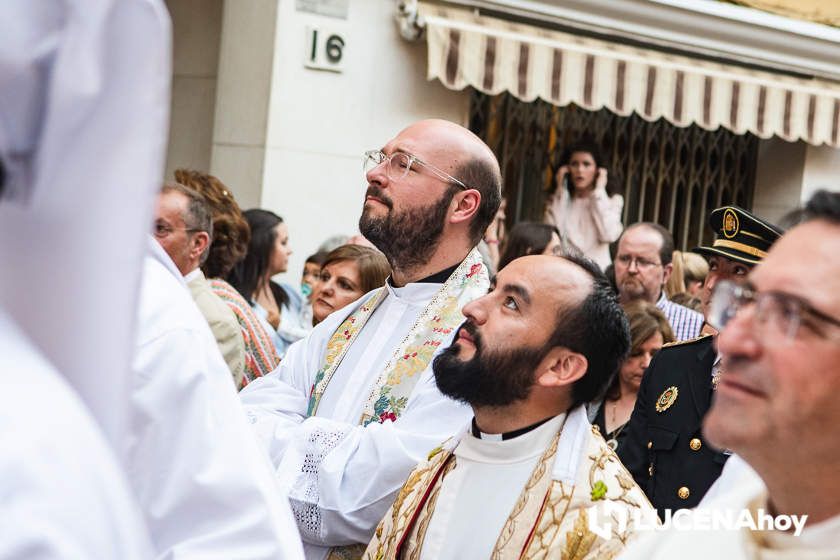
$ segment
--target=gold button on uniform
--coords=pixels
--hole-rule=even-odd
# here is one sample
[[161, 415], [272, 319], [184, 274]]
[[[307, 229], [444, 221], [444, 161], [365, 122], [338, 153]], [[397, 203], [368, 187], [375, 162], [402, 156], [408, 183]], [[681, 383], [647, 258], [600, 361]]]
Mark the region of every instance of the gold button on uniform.
[[649, 476], [653, 476], [654, 470], [653, 464], [650, 464], [648, 471], [649, 472]]
[[690, 440], [690, 446], [691, 450], [696, 451], [700, 450], [702, 446], [702, 441], [698, 438], [694, 438]]
[[652, 441], [649, 441], [647, 444], [647, 448], [650, 449], [652, 448]]
[[684, 500], [688, 498], [690, 494], [689, 488], [685, 487], [680, 487], [677, 493], [679, 498]]

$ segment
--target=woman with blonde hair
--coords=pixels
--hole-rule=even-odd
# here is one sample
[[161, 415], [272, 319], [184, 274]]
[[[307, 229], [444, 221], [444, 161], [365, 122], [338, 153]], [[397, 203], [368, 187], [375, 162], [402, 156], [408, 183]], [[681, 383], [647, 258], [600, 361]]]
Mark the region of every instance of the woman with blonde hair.
[[699, 294], [709, 270], [708, 264], [704, 257], [695, 253], [675, 251], [672, 254], [672, 272], [664, 288], [669, 300], [692, 309], [702, 312], [702, 306], [699, 298]]
[[213, 237], [208, 257], [200, 267], [210, 282], [212, 290], [233, 310], [241, 329], [246, 351], [245, 375], [242, 386], [256, 378], [264, 375], [276, 368], [279, 363], [279, 357], [271, 338], [262, 325], [249, 304], [234, 287], [224, 280], [231, 270], [246, 254], [250, 237], [250, 230], [240, 208], [228, 188], [216, 177], [195, 170], [179, 169], [174, 172], [176, 181], [197, 191], [204, 197], [211, 209], [213, 225]]
[[391, 272], [390, 267], [384, 255], [376, 249], [359, 245], [344, 245], [333, 250], [326, 257], [321, 267], [320, 280], [312, 299], [313, 325], [320, 322], [333, 312], [355, 301], [368, 292], [383, 285]]

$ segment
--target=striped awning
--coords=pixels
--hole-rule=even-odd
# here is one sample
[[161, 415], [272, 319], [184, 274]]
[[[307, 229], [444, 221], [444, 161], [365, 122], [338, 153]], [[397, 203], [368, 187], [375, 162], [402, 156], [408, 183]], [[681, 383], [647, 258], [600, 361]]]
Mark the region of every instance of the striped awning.
[[428, 48], [428, 79], [438, 79], [448, 88], [459, 90], [469, 86], [491, 95], [506, 91], [525, 101], [540, 99], [561, 106], [573, 103], [589, 110], [605, 108], [625, 117], [633, 112], [650, 121], [664, 118], [680, 128], [694, 124], [712, 131], [722, 126], [738, 134], [750, 132], [762, 138], [777, 136], [789, 141], [801, 140], [814, 145], [826, 144], [840, 148], [840, 84], [824, 80], [806, 79], [712, 62], [578, 36], [475, 14], [470, 11], [420, 2], [418, 6], [421, 25], [425, 25]]

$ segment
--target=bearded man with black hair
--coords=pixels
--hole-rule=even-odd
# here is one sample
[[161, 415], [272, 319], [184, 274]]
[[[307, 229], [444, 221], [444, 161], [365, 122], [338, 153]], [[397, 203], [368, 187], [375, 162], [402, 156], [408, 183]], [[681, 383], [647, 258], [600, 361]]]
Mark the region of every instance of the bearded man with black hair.
[[[455, 342], [435, 359], [433, 367], [437, 384], [443, 394], [470, 405], [474, 415], [469, 429], [445, 442], [412, 472], [390, 511], [384, 517], [364, 558], [566, 558], [573, 549], [575, 559], [613, 558], [636, 533], [635, 519], [656, 520], [653, 507], [597, 431], [588, 422], [584, 405], [602, 394], [620, 367], [630, 345], [628, 322], [598, 265], [584, 257], [535, 255], [516, 259], [499, 272], [489, 294], [463, 307], [466, 319], [456, 334]], [[603, 531], [593, 531], [591, 523], [602, 525]]]

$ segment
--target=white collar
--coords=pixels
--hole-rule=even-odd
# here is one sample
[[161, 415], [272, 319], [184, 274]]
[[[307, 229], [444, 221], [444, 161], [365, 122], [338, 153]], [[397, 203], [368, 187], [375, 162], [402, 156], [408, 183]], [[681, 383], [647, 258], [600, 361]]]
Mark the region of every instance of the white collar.
[[147, 245], [151, 257], [160, 262], [173, 276], [177, 278], [180, 283], [186, 287], [186, 282], [172, 260], [157, 240], [151, 235], [147, 235]]
[[582, 463], [582, 456], [586, 449], [591, 427], [587, 417], [585, 406], [581, 404], [569, 412], [559, 439], [557, 451], [552, 473], [552, 479], [570, 484], [575, 484], [577, 471]]
[[495, 439], [486, 439], [486, 434], [479, 438], [474, 436], [471, 430], [466, 433], [454, 452], [456, 456], [483, 463], [516, 463], [531, 458], [540, 456], [548, 447], [562, 425], [566, 415], [560, 414], [529, 431], [512, 439], [502, 440], [500, 434]]
[[203, 273], [199, 267], [188, 273], [184, 277], [184, 281], [188, 284], [195, 280], [199, 278], [204, 278]]
[[442, 284], [436, 283], [409, 283], [401, 287], [393, 287], [390, 282], [386, 282], [385, 286], [389, 293], [388, 295], [408, 305], [421, 305], [425, 306], [441, 288]]

